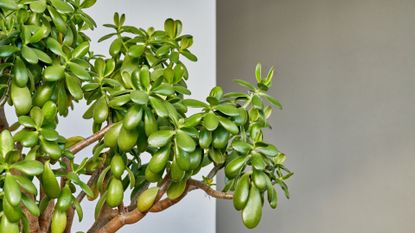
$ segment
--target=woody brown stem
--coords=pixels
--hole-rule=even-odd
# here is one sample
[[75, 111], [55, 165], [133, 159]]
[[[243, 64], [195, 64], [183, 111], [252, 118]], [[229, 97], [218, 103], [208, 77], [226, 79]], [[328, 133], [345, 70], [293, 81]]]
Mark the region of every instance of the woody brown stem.
[[108, 130], [113, 126], [111, 125], [107, 125], [107, 126], [97, 132], [84, 140], [78, 143], [77, 143], [71, 147], [70, 147], [69, 151], [74, 154], [75, 154], [93, 143], [103, 138]]
[[164, 210], [177, 203], [187, 195], [187, 193], [193, 190], [200, 189], [206, 192], [210, 196], [214, 197], [218, 199], [233, 199], [233, 193], [216, 191], [206, 184], [200, 181], [190, 179], [187, 183], [186, 191], [178, 198], [174, 200], [167, 199], [160, 200], [163, 195], [165, 191], [160, 190], [158, 197], [153, 205], [148, 212], [140, 212], [137, 208], [123, 214], [118, 214], [110, 221], [97, 231], [88, 231], [88, 233], [98, 232], [99, 233], [113, 233], [115, 232], [125, 225], [129, 224], [133, 224], [141, 220], [149, 212], [159, 212]]

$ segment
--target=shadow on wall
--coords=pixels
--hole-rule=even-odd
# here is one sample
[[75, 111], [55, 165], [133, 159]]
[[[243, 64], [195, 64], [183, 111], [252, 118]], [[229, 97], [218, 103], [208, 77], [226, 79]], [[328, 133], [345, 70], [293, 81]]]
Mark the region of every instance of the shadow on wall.
[[415, 190], [413, 183], [415, 176], [411, 165], [414, 164], [415, 112], [412, 104], [415, 100], [413, 89], [415, 85], [415, 34], [411, 23], [414, 19], [415, 2], [409, 1], [300, 1], [231, 1], [218, 1], [218, 83], [228, 91], [238, 88], [230, 80], [238, 78], [254, 81], [253, 67], [259, 60], [265, 65], [275, 65], [277, 70], [272, 91], [284, 105], [285, 110], [274, 113], [271, 120], [274, 129], [267, 132], [268, 141], [279, 145], [279, 149], [287, 154], [287, 166], [296, 173], [288, 182], [292, 199], [286, 202], [280, 190], [280, 206], [277, 210], [265, 209], [262, 221], [256, 230], [249, 231], [243, 227], [239, 213], [234, 210], [231, 202], [217, 201], [217, 233], [249, 232], [310, 233], [354, 232], [377, 233], [405, 233], [414, 231], [415, 199], [410, 196]]

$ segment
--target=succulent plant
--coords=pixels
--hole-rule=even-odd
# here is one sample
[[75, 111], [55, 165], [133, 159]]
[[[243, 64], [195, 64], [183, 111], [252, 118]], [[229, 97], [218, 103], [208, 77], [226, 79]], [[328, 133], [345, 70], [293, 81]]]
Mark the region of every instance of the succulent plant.
[[[263, 204], [267, 200], [272, 208], [277, 208], [277, 192], [274, 186], [280, 186], [288, 198], [288, 189], [285, 181], [293, 174], [283, 164], [285, 157], [273, 144], [264, 141], [263, 130], [270, 127], [268, 120], [274, 107], [281, 108], [280, 102], [266, 92], [272, 86], [273, 68], [264, 76], [261, 71], [261, 65], [257, 65], [255, 73], [256, 83], [252, 84], [242, 80], [235, 80], [248, 91], [224, 93], [220, 86], [213, 87], [205, 102], [186, 97], [191, 93], [186, 84], [189, 74], [183, 60], [197, 61], [197, 57], [189, 50], [193, 43], [192, 35], [182, 35], [182, 21], [167, 19], [162, 30], [151, 28], [145, 29], [125, 25], [125, 14], [114, 13], [114, 23], [103, 25], [115, 30], [98, 41], [112, 40], [109, 50], [110, 57], [94, 54], [90, 49], [90, 39], [83, 30], [96, 28], [95, 21], [82, 10], [94, 6], [95, 0], [0, 0], [0, 173], [0, 232], [70, 232], [75, 213], [81, 222], [83, 215], [81, 201], [98, 199], [95, 209], [95, 220], [88, 232], [115, 232], [126, 224], [136, 223], [148, 213], [161, 211], [180, 201], [190, 191], [199, 189], [216, 198], [232, 199], [236, 210], [241, 211], [243, 223], [250, 229], [260, 222]], [[92, 135], [87, 138], [77, 136], [66, 138], [56, 130], [59, 116], [66, 117], [79, 100], [86, 100], [88, 108], [82, 118], [92, 121]], [[219, 170], [225, 170], [226, 182], [224, 190], [218, 191], [212, 187], [212, 179]], [[9, 125], [4, 113], [5, 103], [12, 105], [19, 121]], [[93, 143], [92, 154], [81, 159], [79, 164], [74, 159], [77, 153]], [[212, 171], [199, 181], [193, 178], [205, 166], [213, 166]], [[199, 111], [191, 116], [187, 112], [190, 107]], [[124, 192], [131, 192], [129, 200], [124, 200]], [[150, 161], [142, 160], [145, 155], [151, 155]], [[89, 181], [84, 183], [82, 177], [88, 177]]]

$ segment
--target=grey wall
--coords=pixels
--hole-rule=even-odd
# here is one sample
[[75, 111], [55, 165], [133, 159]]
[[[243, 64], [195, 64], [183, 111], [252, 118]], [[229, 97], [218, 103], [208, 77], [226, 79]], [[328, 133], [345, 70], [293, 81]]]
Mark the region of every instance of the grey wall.
[[231, 202], [219, 201], [217, 211], [218, 233], [252, 232], [271, 233], [408, 233], [415, 232], [415, 185], [414, 181], [415, 147], [415, 1], [407, 0], [312, 0], [262, 0], [254, 1], [228, 0], [218, 2], [218, 84], [224, 85], [226, 90], [237, 89], [231, 80], [237, 77], [253, 81], [253, 69], [258, 60], [266, 66], [275, 65], [278, 71], [272, 92], [285, 106], [285, 110], [276, 112], [271, 120], [274, 127], [268, 135], [288, 157], [287, 165], [296, 172], [289, 184], [293, 199], [286, 201], [282, 198], [277, 212], [266, 207], [262, 222], [255, 231], [244, 230], [239, 213], [234, 211]]

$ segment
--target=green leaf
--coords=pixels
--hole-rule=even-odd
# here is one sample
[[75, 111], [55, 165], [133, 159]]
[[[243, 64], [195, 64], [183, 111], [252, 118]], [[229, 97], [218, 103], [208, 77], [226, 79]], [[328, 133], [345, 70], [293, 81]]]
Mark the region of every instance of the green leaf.
[[77, 213], [79, 221], [80, 222], [82, 221], [83, 217], [83, 211], [81, 206], [79, 202], [76, 198], [73, 198], [73, 204]]
[[67, 25], [65, 21], [62, 18], [60, 14], [56, 11], [54, 7], [50, 6], [47, 6], [47, 8], [54, 24], [56, 27], [57, 31], [62, 33], [66, 33], [67, 29]]
[[131, 100], [135, 103], [142, 105], [146, 105], [148, 101], [149, 98], [147, 93], [143, 91], [137, 90], [136, 90], [132, 92], [131, 91], [130, 96]]
[[165, 117], [169, 116], [169, 113], [166, 107], [163, 102], [159, 99], [152, 96], [150, 96], [149, 99], [151, 104], [157, 115], [161, 117]]
[[261, 75], [262, 77], [261, 65], [259, 62], [256, 66], [255, 72], [255, 76], [258, 83], [260, 83], [262, 79]]
[[68, 2], [65, 2], [61, 0], [50, 0], [52, 4], [59, 13], [64, 14], [71, 13], [75, 10], [74, 9]]
[[7, 199], [12, 206], [16, 206], [20, 203], [21, 197], [21, 192], [14, 176], [10, 174], [7, 174], [4, 183], [4, 194]]
[[39, 60], [47, 64], [51, 64], [52, 62], [52, 60], [49, 55], [42, 51], [38, 49], [33, 49], [35, 48], [31, 49], [35, 52]]
[[80, 81], [77, 78], [70, 75], [65, 75], [65, 79], [67, 87], [70, 93], [74, 98], [75, 100], [79, 100], [83, 98], [83, 92], [82, 90]]
[[253, 167], [257, 170], [260, 170], [261, 171], [265, 169], [265, 163], [261, 155], [262, 154], [256, 153], [252, 153], [251, 158], [251, 163]]
[[183, 49], [180, 53], [184, 56], [191, 61], [196, 62], [198, 60], [196, 56], [197, 55], [195, 55], [188, 50], [186, 48], [184, 51]]
[[34, 195], [37, 195], [37, 190], [36, 186], [32, 183], [33, 182], [24, 176], [15, 176], [16, 181], [19, 185], [21, 188]]
[[128, 51], [128, 55], [132, 57], [136, 58], [140, 57], [143, 53], [145, 49], [145, 45], [134, 45], [130, 47]]
[[165, 20], [164, 25], [164, 30], [166, 33], [170, 38], [174, 38], [176, 34], [175, 25], [174, 20], [170, 18], [169, 18]]
[[216, 129], [218, 127], [219, 123], [218, 117], [212, 112], [208, 112], [204, 117], [203, 121], [203, 125], [207, 130], [212, 131]]
[[280, 109], [282, 109], [282, 105], [281, 104], [277, 99], [265, 93], [261, 93], [261, 95], [265, 97], [269, 102], [275, 106]]
[[262, 147], [257, 146], [255, 150], [260, 153], [271, 157], [277, 156], [279, 153], [279, 152], [275, 146], [273, 145], [268, 145], [263, 147], [261, 146]]
[[37, 217], [40, 216], [40, 210], [36, 203], [31, 199], [25, 195], [22, 195], [22, 202], [27, 209], [28, 209], [31, 214]]
[[72, 73], [76, 75], [79, 79], [84, 80], [90, 80], [90, 75], [86, 69], [82, 66], [76, 63], [69, 63], [69, 68]]
[[100, 42], [101, 42], [106, 40], [118, 34], [116, 33], [112, 33], [108, 34], [102, 37], [97, 41]]
[[21, 116], [18, 118], [18, 122], [22, 125], [29, 128], [35, 128], [36, 126], [36, 125], [32, 118], [28, 116]]
[[18, 4], [17, 5], [16, 1], [12, 0], [0, 0], [0, 8], [4, 8], [10, 10], [15, 10], [19, 9]]
[[0, 57], [7, 57], [12, 55], [16, 52], [20, 50], [15, 46], [9, 45], [1, 45], [0, 48]]
[[21, 88], [16, 85], [17, 84], [12, 83], [11, 88], [11, 99], [15, 108], [17, 114], [20, 115], [27, 114], [30, 110], [32, 106], [32, 102], [31, 93], [27, 86]]
[[123, 40], [120, 38], [115, 39], [111, 44], [110, 47], [110, 55], [112, 56], [116, 56], [121, 52]]
[[173, 88], [170, 84], [164, 83], [162, 83], [162, 84], [152, 89], [152, 92], [161, 95], [166, 96], [170, 96], [174, 94], [175, 92]]
[[229, 132], [233, 134], [237, 134], [239, 131], [239, 130], [236, 124], [232, 121], [228, 119], [223, 117], [219, 117], [219, 121], [220, 123], [223, 127], [224, 128]]
[[25, 87], [29, 79], [28, 77], [28, 73], [26, 67], [24, 63], [20, 57], [16, 57], [15, 64], [13, 68], [14, 76], [15, 83], [20, 87]]
[[220, 104], [222, 105], [218, 105], [214, 108], [217, 110], [221, 112], [226, 115], [231, 116], [238, 116], [239, 114], [239, 112], [237, 108], [232, 105], [228, 104]]
[[202, 113], [197, 113], [193, 115], [184, 119], [184, 123], [181, 125], [184, 127], [194, 127], [200, 123], [200, 122], [203, 118], [204, 114]]
[[24, 59], [28, 62], [32, 64], [37, 64], [38, 62], [38, 57], [35, 51], [31, 48], [25, 45], [24, 45], [21, 52]]
[[169, 142], [171, 141], [171, 139], [175, 133], [174, 131], [170, 130], [161, 130], [153, 133], [149, 136], [148, 141], [149, 146], [155, 147], [156, 148], [161, 147], [165, 145]]
[[59, 136], [58, 132], [56, 130], [49, 128], [42, 128], [41, 133], [44, 138], [48, 141], [52, 141], [51, 142], [58, 140]]
[[55, 39], [51, 37], [48, 37], [46, 42], [47, 48], [48, 48], [55, 54], [59, 56], [64, 56], [64, 53], [63, 53], [61, 44]]
[[38, 42], [48, 35], [49, 32], [47, 27], [45, 26], [40, 26], [31, 37], [30, 36], [29, 42], [33, 44]]
[[236, 151], [242, 154], [247, 154], [252, 148], [252, 147], [249, 143], [241, 141], [238, 141], [236, 140], [232, 142], [232, 148]]
[[186, 99], [182, 101], [183, 104], [189, 107], [198, 108], [206, 108], [210, 106], [205, 103], [198, 100], [192, 99]]
[[255, 86], [250, 83], [243, 80], [236, 79], [235, 81], [234, 79], [234, 82], [244, 87], [248, 88], [248, 89], [253, 91], [255, 90]]
[[179, 148], [186, 152], [192, 152], [194, 151], [196, 146], [195, 142], [191, 137], [181, 130], [178, 130], [176, 136], [176, 142]]
[[150, 75], [149, 70], [147, 66], [143, 66], [140, 70], [139, 75], [141, 83], [142, 86], [147, 90], [149, 89], [150, 85]]
[[80, 6], [80, 7], [85, 9], [88, 8], [92, 7], [96, 2], [96, 0], [84, 0]]
[[14, 139], [14, 140], [19, 142], [21, 143], [23, 147], [32, 147], [37, 144], [38, 144], [38, 132], [34, 131], [26, 130], [28, 129], [24, 129], [15, 134]]
[[121, 96], [117, 96], [113, 98], [109, 101], [109, 106], [113, 108], [115, 108], [120, 107], [124, 105], [130, 101], [130, 95], [119, 95]]
[[89, 50], [89, 46], [90, 46], [88, 41], [85, 41], [78, 45], [72, 52], [72, 58], [81, 58], [85, 56]]
[[57, 81], [63, 78], [64, 76], [64, 67], [62, 66], [57, 65], [53, 65], [45, 68], [44, 73], [44, 78], [48, 81]]
[[30, 4], [30, 9], [35, 13], [43, 13], [45, 11], [46, 7], [46, 1], [44, 0], [37, 0], [39, 1], [34, 1], [31, 3]]

